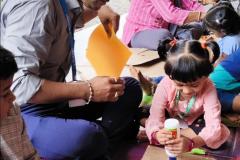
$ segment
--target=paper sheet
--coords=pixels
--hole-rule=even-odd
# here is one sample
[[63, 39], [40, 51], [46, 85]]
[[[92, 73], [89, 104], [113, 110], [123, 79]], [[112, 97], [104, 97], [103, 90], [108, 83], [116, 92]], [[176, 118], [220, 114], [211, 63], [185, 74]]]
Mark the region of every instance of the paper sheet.
[[131, 52], [116, 36], [112, 28], [112, 33], [111, 37], [108, 37], [104, 29], [102, 24], [98, 26], [97, 26], [90, 37], [87, 49], [87, 55], [86, 55], [89, 61], [92, 65], [95, 70], [97, 75], [100, 76], [104, 76], [119, 77], [131, 54]]

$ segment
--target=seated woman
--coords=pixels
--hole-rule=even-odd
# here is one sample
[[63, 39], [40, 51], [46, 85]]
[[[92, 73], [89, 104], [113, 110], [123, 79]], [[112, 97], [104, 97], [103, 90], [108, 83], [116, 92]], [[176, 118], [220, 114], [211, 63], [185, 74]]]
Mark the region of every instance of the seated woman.
[[[179, 39], [199, 39], [204, 30], [201, 23], [195, 23], [190, 25], [191, 22], [198, 22], [204, 17], [205, 13], [204, 7], [200, 3], [190, 0], [146, 0], [142, 1], [136, 0], [132, 0], [124, 30], [122, 39], [124, 43], [130, 47], [139, 48], [147, 48], [153, 50], [157, 50], [159, 40], [173, 39], [171, 38], [176, 37]], [[212, 3], [216, 0], [206, 0], [204, 4]], [[181, 26], [186, 24], [190, 24], [188, 26], [182, 27], [177, 27], [177, 25]]]

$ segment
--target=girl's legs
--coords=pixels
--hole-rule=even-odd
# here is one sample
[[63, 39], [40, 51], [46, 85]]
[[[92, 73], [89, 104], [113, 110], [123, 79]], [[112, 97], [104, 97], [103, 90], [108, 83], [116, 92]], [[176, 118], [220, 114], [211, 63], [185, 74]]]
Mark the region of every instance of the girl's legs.
[[157, 50], [159, 43], [160, 40], [173, 39], [173, 37], [169, 31], [169, 30], [161, 28], [157, 29], [147, 29], [143, 31], [141, 31], [135, 34], [132, 39], [130, 43], [131, 43], [130, 46], [134, 48], [146, 48], [152, 50]]

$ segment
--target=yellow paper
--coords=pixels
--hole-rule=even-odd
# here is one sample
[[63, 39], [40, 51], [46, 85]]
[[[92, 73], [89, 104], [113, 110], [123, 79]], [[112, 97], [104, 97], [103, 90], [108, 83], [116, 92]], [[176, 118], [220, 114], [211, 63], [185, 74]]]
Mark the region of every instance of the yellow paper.
[[104, 76], [119, 77], [131, 54], [131, 52], [116, 36], [112, 28], [112, 32], [111, 37], [108, 37], [107, 34], [104, 29], [103, 25], [99, 25], [93, 32], [91, 36], [90, 37], [87, 49], [87, 57], [90, 62], [95, 70], [98, 76]]

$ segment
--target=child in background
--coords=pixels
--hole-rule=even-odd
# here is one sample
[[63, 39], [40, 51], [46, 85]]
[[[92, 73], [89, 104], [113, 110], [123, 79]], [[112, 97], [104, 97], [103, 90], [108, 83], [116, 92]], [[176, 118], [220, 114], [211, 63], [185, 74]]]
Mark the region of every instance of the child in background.
[[220, 62], [214, 69], [214, 72], [210, 74], [210, 78], [213, 82], [217, 89], [218, 96], [222, 106], [222, 112], [225, 113], [235, 113], [235, 115], [228, 119], [235, 123], [239, 123], [237, 124], [240, 125], [240, 93], [240, 47], [238, 50], [230, 55], [225, 59]]
[[219, 38], [218, 44], [220, 48], [220, 50], [221, 58], [218, 60], [220, 61], [226, 57], [227, 56], [234, 52], [239, 48], [240, 48], [240, 17], [236, 11], [234, 9], [230, 2], [225, 1], [221, 1], [218, 3], [208, 11], [204, 19], [203, 18], [203, 22], [208, 29], [209, 31], [213, 33], [215, 37]]
[[[206, 145], [211, 148], [215, 149], [219, 147], [228, 139], [230, 132], [227, 127], [222, 124], [220, 115], [221, 111], [221, 106], [218, 100], [216, 90], [214, 86], [208, 77], [213, 70], [213, 64], [219, 54], [215, 51], [219, 50], [213, 48], [218, 48], [217, 42], [209, 42], [202, 44], [198, 41], [191, 41], [179, 41], [171, 47], [168, 53], [166, 63], [164, 67], [165, 73], [167, 74], [159, 84], [154, 95], [152, 105], [150, 109], [150, 115], [146, 123], [146, 130], [150, 143], [163, 145], [174, 154], [178, 154], [189, 151], [193, 148]], [[167, 111], [170, 117], [174, 117], [179, 119], [186, 124], [190, 125], [199, 117], [204, 114], [205, 125], [204, 127], [197, 136], [191, 139], [183, 137], [177, 139], [171, 140], [172, 136], [170, 132], [163, 129], [163, 125], [166, 116], [165, 113]]]
[[[199, 21], [201, 21], [205, 14], [204, 6], [196, 1], [190, 0], [131, 0], [130, 6], [124, 29], [122, 40], [124, 43], [130, 47], [137, 48], [147, 48], [151, 50], [157, 50], [158, 44], [160, 40], [172, 39], [172, 38], [176, 37], [179, 39], [197, 39], [204, 33], [205, 29]], [[216, 2], [218, 0], [205, 0], [201, 3], [207, 4], [211, 4]]]
[[14, 105], [13, 102], [15, 99], [15, 97], [10, 89], [13, 80], [13, 76], [17, 69], [17, 65], [12, 54], [0, 46], [0, 125], [0, 142], [1, 154], [0, 159], [13, 160], [35, 160], [39, 159], [35, 150], [30, 142], [28, 138], [23, 120], [20, 113], [20, 108]]

